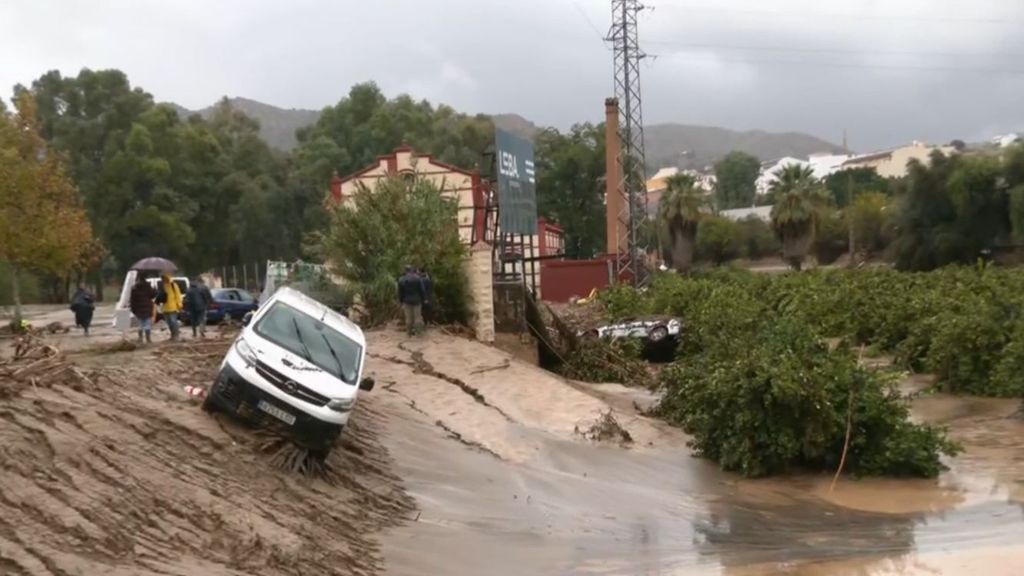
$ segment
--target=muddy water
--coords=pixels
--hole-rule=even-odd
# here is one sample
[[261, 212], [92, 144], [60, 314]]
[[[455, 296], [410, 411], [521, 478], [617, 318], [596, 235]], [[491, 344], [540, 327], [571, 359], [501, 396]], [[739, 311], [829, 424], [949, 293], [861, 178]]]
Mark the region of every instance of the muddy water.
[[[713, 464], [691, 457], [683, 433], [634, 414], [629, 391], [612, 386], [589, 388], [569, 384], [479, 344], [435, 336], [429, 341], [401, 345], [393, 336], [373, 335], [371, 347], [381, 355], [370, 363], [381, 387], [373, 402], [391, 422], [384, 441], [420, 510], [418, 520], [389, 533], [383, 541], [387, 573], [398, 575], [643, 574], [815, 575], [822, 574], [1024, 574], [1024, 421], [1009, 417], [1018, 408], [1015, 402], [927, 397], [915, 401], [915, 417], [947, 425], [967, 449], [938, 480], [842, 480], [832, 493], [828, 476], [753, 481], [720, 472]], [[610, 408], [635, 438], [633, 446], [594, 445], [574, 433]]]

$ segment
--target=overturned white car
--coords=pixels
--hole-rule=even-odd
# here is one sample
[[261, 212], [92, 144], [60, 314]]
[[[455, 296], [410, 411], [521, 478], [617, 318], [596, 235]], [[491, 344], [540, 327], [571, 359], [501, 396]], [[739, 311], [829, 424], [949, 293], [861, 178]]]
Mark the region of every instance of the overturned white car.
[[586, 337], [615, 339], [622, 338], [635, 338], [644, 340], [655, 344], [679, 337], [682, 327], [681, 321], [677, 318], [665, 317], [652, 317], [627, 321], [601, 326], [580, 332], [579, 335]]

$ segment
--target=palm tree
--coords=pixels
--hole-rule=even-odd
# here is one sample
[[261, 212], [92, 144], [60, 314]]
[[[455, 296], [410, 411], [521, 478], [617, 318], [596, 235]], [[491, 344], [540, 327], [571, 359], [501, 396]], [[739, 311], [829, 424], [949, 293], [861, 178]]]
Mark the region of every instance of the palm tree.
[[659, 203], [656, 221], [659, 242], [664, 260], [670, 263], [672, 268], [679, 272], [685, 272], [692, 263], [696, 240], [697, 228], [706, 202], [703, 192], [696, 187], [694, 177], [681, 173], [669, 177], [666, 182], [666, 189]]
[[804, 259], [812, 246], [819, 219], [828, 201], [828, 196], [819, 181], [814, 176], [813, 171], [809, 166], [787, 165], [778, 173], [778, 177], [771, 185], [770, 189], [774, 202], [771, 214], [772, 229], [783, 244], [783, 257], [795, 270], [800, 270]]

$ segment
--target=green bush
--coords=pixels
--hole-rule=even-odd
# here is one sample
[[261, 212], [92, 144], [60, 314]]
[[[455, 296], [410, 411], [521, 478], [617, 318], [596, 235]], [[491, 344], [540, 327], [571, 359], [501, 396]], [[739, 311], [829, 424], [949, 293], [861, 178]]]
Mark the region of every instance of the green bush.
[[725, 218], [719, 217], [708, 217], [701, 221], [698, 228], [696, 249], [698, 259], [720, 265], [739, 256], [742, 249], [739, 225]]
[[782, 316], [761, 324], [741, 355], [728, 347], [710, 349], [687, 358], [664, 373], [661, 381], [666, 391], [656, 413], [693, 434], [692, 444], [698, 454], [718, 462], [723, 468], [756, 477], [802, 469], [835, 470], [842, 453], [851, 397], [854, 428], [845, 469], [852, 474], [933, 477], [941, 471], [940, 454], [954, 454], [957, 449], [939, 429], [909, 422], [907, 409], [885, 378], [858, 366], [853, 354], [846, 348], [830, 351], [813, 330], [798, 319]]
[[456, 200], [443, 194], [430, 181], [420, 178], [391, 177], [378, 182], [372, 191], [365, 187], [358, 189], [351, 200], [333, 211], [330, 229], [323, 239], [322, 253], [337, 273], [351, 285], [362, 307], [366, 324], [381, 323], [398, 317], [400, 311], [396, 295], [396, 281], [406, 265], [425, 267], [431, 275], [434, 285], [434, 317], [441, 322], [467, 322], [469, 315], [470, 294], [464, 264], [466, 249], [459, 236]]
[[752, 260], [770, 257], [779, 256], [782, 248], [780, 242], [768, 224], [755, 216], [751, 216], [738, 222], [741, 255]]
[[833, 263], [842, 255], [848, 251], [849, 244], [848, 239], [848, 229], [846, 221], [840, 213], [834, 211], [819, 219], [814, 239], [813, 250], [818, 265], [828, 265]]

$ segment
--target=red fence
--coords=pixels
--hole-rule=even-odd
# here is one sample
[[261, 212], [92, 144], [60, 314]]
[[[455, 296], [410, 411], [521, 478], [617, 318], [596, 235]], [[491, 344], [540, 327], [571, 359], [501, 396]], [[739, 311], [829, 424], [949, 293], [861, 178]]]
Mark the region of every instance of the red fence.
[[609, 286], [612, 274], [613, 261], [609, 259], [596, 259], [594, 260], [559, 260], [543, 261], [541, 268], [541, 296], [543, 300], [554, 302], [568, 302], [573, 296], [580, 297], [586, 297], [594, 288], [601, 289]]

